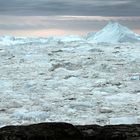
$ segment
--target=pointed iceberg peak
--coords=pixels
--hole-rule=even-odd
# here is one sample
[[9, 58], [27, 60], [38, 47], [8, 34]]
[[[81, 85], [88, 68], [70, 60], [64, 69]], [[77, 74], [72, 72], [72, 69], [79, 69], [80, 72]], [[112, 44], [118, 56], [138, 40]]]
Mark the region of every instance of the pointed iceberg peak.
[[89, 40], [97, 43], [100, 42], [115, 43], [133, 42], [137, 42], [140, 41], [137, 34], [136, 34], [132, 31], [126, 27], [117, 22], [111, 21], [103, 28], [103, 29], [98, 32], [93, 36], [91, 36], [87, 39]]
[[131, 33], [132, 35], [133, 32], [131, 30], [117, 22], [111, 21], [102, 29], [104, 30], [108, 30], [106, 31], [110, 30], [110, 32], [114, 31], [115, 32], [119, 32], [123, 33], [126, 32], [130, 34]]
[[106, 26], [118, 26], [121, 25], [117, 22], [113, 21], [109, 21]]
[[109, 25], [118, 25], [116, 26], [120, 25], [121, 25], [121, 24], [115, 21], [110, 21], [106, 24]]
[[108, 27], [112, 28], [110, 27], [115, 28], [126, 28], [126, 27], [117, 22], [113, 21], [111, 21], [104, 27]]

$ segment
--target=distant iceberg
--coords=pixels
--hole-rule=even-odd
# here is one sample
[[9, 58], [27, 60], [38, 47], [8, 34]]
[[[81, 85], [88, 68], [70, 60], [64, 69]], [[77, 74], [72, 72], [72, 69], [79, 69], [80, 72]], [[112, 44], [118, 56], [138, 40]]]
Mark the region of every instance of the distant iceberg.
[[87, 40], [90, 41], [97, 43], [101, 42], [112, 43], [120, 43], [131, 42], [129, 43], [139, 42], [140, 40], [140, 35], [137, 34], [132, 31], [126, 27], [116, 22], [109, 22], [103, 29], [98, 32], [94, 34], [91, 34], [89, 37], [89, 34]]

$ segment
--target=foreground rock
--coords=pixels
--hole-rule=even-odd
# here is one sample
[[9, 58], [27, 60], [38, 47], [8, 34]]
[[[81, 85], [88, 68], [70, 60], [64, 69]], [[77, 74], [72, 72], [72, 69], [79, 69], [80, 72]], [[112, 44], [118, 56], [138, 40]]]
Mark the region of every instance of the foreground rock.
[[38, 124], [26, 126], [8, 126], [0, 129], [0, 140], [81, 140], [82, 136], [82, 135], [79, 130], [74, 127], [73, 125], [64, 123], [40, 123], [42, 124]]
[[78, 130], [82, 133], [85, 140], [140, 140], [140, 125], [112, 125], [104, 126], [92, 125], [89, 125], [85, 126], [76, 126]]
[[0, 140], [140, 140], [140, 126], [139, 124], [131, 125], [116, 125], [104, 126], [92, 125], [78, 126], [74, 126], [70, 124], [64, 123], [39, 123], [41, 124], [37, 124], [26, 126], [7, 126], [0, 129]]

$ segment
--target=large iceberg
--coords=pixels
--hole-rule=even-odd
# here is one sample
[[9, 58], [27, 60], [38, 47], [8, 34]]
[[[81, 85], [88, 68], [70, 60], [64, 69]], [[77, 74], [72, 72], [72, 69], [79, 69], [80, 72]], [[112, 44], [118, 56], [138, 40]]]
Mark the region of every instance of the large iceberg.
[[126, 27], [116, 22], [109, 22], [103, 29], [93, 35], [91, 34], [92, 35], [88, 37], [88, 40], [96, 43], [102, 42], [113, 43], [122, 43], [127, 42], [131, 43], [138, 42], [140, 41], [139, 36], [139, 35], [135, 33]]

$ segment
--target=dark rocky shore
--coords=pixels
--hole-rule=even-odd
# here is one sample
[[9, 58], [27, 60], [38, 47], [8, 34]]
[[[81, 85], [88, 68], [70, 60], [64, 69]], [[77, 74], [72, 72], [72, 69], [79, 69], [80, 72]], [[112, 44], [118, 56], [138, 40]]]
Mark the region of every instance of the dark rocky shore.
[[36, 124], [25, 126], [8, 126], [1, 128], [0, 129], [0, 140], [140, 140], [140, 124], [126, 125], [116, 125], [100, 126], [96, 125], [74, 126], [70, 124], [64, 123], [39, 123], [41, 124]]

